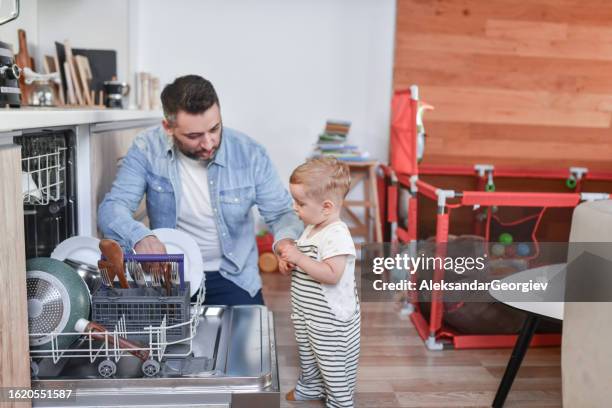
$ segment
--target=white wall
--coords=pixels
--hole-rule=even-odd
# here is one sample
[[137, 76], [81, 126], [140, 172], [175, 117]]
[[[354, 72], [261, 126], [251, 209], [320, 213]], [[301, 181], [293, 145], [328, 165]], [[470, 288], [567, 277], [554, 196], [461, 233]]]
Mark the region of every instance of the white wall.
[[[30, 55], [35, 56], [37, 51], [38, 35], [38, 0], [21, 0], [20, 15], [17, 19], [9, 23], [0, 26], [0, 41], [11, 44], [15, 54], [19, 52], [17, 29], [24, 29], [26, 32], [26, 38], [29, 44], [28, 49]], [[13, 4], [13, 0], [0, 0], [0, 16], [4, 18], [8, 16], [12, 10]]]
[[179, 75], [191, 73], [199, 74], [213, 81], [219, 95], [225, 125], [244, 131], [266, 146], [283, 179], [287, 180], [292, 169], [304, 160], [328, 118], [344, 119], [353, 121], [349, 142], [359, 144], [376, 158], [386, 161], [387, 157], [392, 74], [395, 9], [395, 0], [231, 0], [186, 0], [171, 2], [160, 0], [133, 0], [130, 6], [130, 20], [132, 69], [148, 71], [160, 76], [163, 85]]
[[[0, 26], [0, 41], [11, 43], [16, 54], [19, 50], [17, 35], [17, 31], [20, 27], [26, 30], [29, 53], [35, 58], [38, 70], [42, 73], [42, 55], [55, 55], [55, 41], [62, 42], [66, 39], [70, 40], [71, 46], [77, 48], [113, 49], [117, 51], [117, 67], [119, 78], [127, 81], [131, 79], [129, 75], [129, 16], [128, 9], [130, 0], [21, 0], [21, 11], [18, 19], [10, 23]], [[0, 15], [7, 15], [12, 4], [12, 0], [0, 0]]]
[[132, 82], [136, 71], [148, 71], [161, 77], [162, 84], [186, 73], [196, 73], [211, 79], [220, 97], [225, 125], [244, 131], [265, 145], [285, 181], [292, 169], [304, 160], [328, 118], [352, 120], [353, 124], [349, 142], [358, 144], [382, 162], [387, 160], [395, 20], [395, 0], [179, 0], [172, 2], [164, 0], [22, 0], [22, 13], [18, 20], [0, 28], [0, 41], [16, 42], [16, 28], [24, 27], [27, 31], [31, 54], [39, 61], [42, 55], [55, 53], [54, 42], [69, 39], [73, 47], [117, 49], [119, 78]]
[[113, 49], [117, 51], [117, 70], [119, 79], [126, 81], [130, 80], [128, 67], [129, 57], [129, 41], [128, 0], [38, 0], [38, 33], [40, 53], [36, 56], [41, 59], [43, 55], [55, 55], [55, 41], [61, 42], [68, 39], [73, 48]]

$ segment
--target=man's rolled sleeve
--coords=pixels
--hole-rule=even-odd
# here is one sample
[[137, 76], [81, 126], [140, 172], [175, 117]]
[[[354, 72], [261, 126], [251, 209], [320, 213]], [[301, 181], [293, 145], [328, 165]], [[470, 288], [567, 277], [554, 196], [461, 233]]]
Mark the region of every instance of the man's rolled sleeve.
[[144, 195], [146, 187], [146, 178], [147, 160], [136, 144], [133, 144], [124, 159], [111, 189], [100, 205], [98, 211], [98, 225], [104, 236], [118, 241], [124, 249], [130, 249], [145, 236], [153, 234], [147, 227], [133, 218], [133, 214], [137, 209]]
[[288, 192], [282, 183], [269, 157], [263, 148], [261, 148], [255, 158], [256, 202], [259, 211], [266, 223], [271, 229], [275, 239], [273, 247], [282, 239], [290, 239], [295, 240], [299, 237], [303, 230], [303, 224], [292, 209], [292, 200]]

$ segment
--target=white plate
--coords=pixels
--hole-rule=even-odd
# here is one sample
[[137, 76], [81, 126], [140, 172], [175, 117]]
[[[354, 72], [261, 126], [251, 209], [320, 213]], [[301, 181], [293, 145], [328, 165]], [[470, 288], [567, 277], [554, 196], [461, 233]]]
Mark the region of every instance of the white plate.
[[67, 239], [60, 243], [54, 250], [51, 255], [52, 258], [62, 261], [68, 258], [96, 266], [101, 256], [101, 252], [99, 248], [100, 239], [88, 236], [76, 236]]
[[204, 267], [201, 252], [195, 240], [185, 232], [168, 228], [160, 228], [152, 231], [166, 247], [167, 254], [184, 254], [184, 278], [186, 282], [190, 282], [190, 292], [192, 296], [196, 293], [202, 280]]
[[34, 198], [41, 201], [42, 197], [41, 190], [37, 186], [32, 176], [32, 173], [22, 171], [22, 178], [21, 176], [23, 197], [25, 200], [28, 196]]

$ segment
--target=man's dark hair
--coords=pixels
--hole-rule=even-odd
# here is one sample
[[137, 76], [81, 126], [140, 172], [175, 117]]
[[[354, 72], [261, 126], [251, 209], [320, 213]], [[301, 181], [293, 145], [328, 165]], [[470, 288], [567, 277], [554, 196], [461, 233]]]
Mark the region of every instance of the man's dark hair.
[[204, 112], [215, 104], [219, 105], [217, 94], [211, 82], [200, 76], [196, 75], [186, 75], [175, 79], [172, 83], [165, 86], [161, 94], [161, 100], [165, 118], [171, 123], [175, 123], [177, 113], [181, 110], [191, 114], [199, 114]]

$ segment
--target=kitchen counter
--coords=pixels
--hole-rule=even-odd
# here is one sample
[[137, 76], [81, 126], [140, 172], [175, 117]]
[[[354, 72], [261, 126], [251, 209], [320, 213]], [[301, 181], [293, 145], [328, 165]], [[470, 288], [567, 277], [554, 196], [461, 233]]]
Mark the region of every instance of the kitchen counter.
[[21, 108], [0, 109], [0, 132], [47, 127], [96, 123], [124, 121], [132, 120], [161, 119], [163, 115], [161, 111], [150, 111], [123, 109], [59, 108], [46, 108], [25, 107]]

